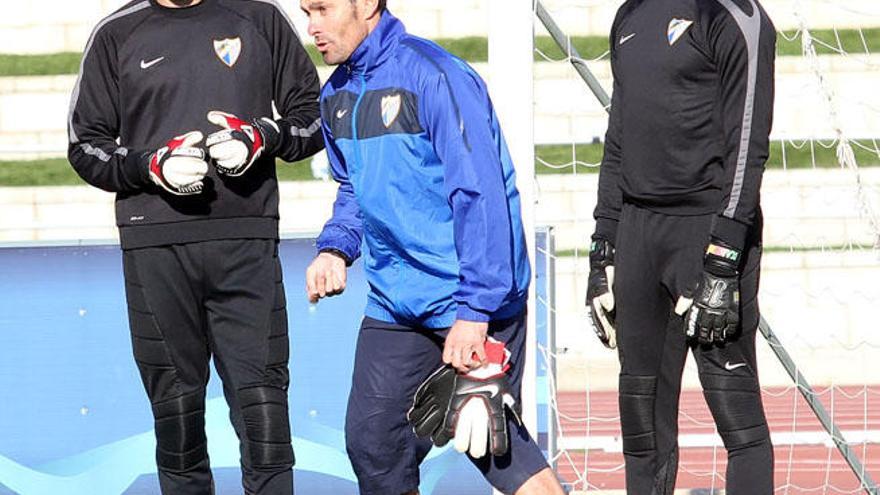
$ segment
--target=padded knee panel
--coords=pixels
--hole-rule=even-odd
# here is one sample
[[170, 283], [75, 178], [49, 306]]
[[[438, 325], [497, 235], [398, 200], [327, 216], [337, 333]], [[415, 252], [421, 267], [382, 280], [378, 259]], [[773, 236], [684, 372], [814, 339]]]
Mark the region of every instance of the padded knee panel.
[[156, 456], [158, 465], [161, 469], [174, 472], [185, 472], [207, 459], [207, 443], [204, 428], [204, 392], [200, 391], [161, 402], [153, 405], [157, 443], [157, 449]]
[[294, 463], [294, 457], [291, 443], [286, 392], [279, 388], [267, 386], [256, 386], [238, 390], [238, 397], [247, 438], [241, 441], [248, 441], [248, 449], [252, 466], [256, 469], [266, 469], [273, 470], [278, 468], [291, 467]]
[[769, 440], [769, 433], [761, 401], [760, 392], [756, 379], [750, 377], [704, 373], [700, 375], [705, 397], [713, 416], [719, 433], [728, 451], [746, 448]]
[[642, 376], [620, 375], [619, 380], [619, 404], [623, 437], [623, 453], [630, 455], [643, 455], [653, 452], [656, 447], [654, 427], [654, 412], [656, 388], [656, 376]]

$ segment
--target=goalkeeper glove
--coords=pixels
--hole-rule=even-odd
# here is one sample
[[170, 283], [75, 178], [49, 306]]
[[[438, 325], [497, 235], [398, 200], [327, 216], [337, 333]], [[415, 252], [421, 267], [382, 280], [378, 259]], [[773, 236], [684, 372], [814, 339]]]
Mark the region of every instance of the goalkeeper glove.
[[732, 338], [738, 332], [740, 301], [738, 264], [742, 253], [714, 239], [708, 246], [704, 260], [704, 269], [695, 291], [693, 300], [684, 299], [678, 303], [677, 312], [682, 313], [686, 311], [684, 323], [686, 336], [703, 345], [715, 344], [720, 345]]
[[191, 195], [200, 193], [203, 188], [202, 180], [207, 172], [207, 166], [204, 149], [193, 147], [203, 139], [203, 134], [198, 131], [192, 131], [183, 135], [175, 137], [151, 155], [149, 163], [149, 174], [152, 181], [167, 191], [175, 195]]
[[590, 269], [586, 299], [586, 305], [589, 309], [591, 319], [594, 330], [602, 343], [607, 347], [613, 350], [616, 346], [615, 309], [615, 303], [613, 291], [614, 273], [614, 247], [609, 241], [602, 239], [593, 240], [590, 253]]
[[280, 138], [280, 129], [276, 123], [268, 118], [261, 118], [248, 122], [240, 119], [234, 115], [219, 111], [212, 111], [207, 114], [207, 118], [210, 122], [224, 128], [209, 135], [206, 141], [210, 156], [214, 159], [219, 173], [234, 177], [244, 174], [263, 153], [273, 149]]
[[495, 456], [505, 455], [509, 447], [509, 435], [506, 415], [510, 413], [517, 424], [521, 424], [519, 405], [514, 398], [505, 373], [508, 367], [509, 353], [502, 343], [489, 338], [484, 346], [489, 364], [466, 374], [459, 373], [448, 365], [440, 368], [421, 384], [414, 397], [413, 405], [407, 415], [416, 435], [421, 438], [431, 438], [435, 445], [443, 446], [453, 439], [456, 451], [467, 452], [474, 458], [484, 457], [488, 451]]

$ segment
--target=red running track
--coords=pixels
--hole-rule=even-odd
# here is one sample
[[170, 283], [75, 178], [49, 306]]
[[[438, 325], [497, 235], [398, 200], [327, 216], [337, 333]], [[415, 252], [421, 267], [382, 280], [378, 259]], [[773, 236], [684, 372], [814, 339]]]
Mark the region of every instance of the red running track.
[[[775, 473], [777, 493], [798, 494], [861, 493], [858, 480], [835, 447], [829, 445], [829, 438], [800, 393], [792, 387], [764, 389], [763, 400], [775, 446]], [[623, 457], [619, 450], [620, 431], [616, 391], [595, 391], [588, 394], [569, 392], [559, 394], [558, 399], [562, 420], [561, 442], [567, 444], [569, 454], [558, 459], [558, 471], [564, 479], [578, 489], [624, 489]], [[677, 489], [723, 489], [727, 455], [721, 446], [714, 447], [714, 425], [699, 389], [682, 391], [679, 421], [681, 442], [695, 446], [681, 448]], [[816, 389], [817, 394], [876, 482], [880, 477], [880, 385]], [[592, 449], [577, 448], [578, 438], [586, 438], [594, 445]], [[602, 440], [616, 441], [616, 449], [595, 446]]]

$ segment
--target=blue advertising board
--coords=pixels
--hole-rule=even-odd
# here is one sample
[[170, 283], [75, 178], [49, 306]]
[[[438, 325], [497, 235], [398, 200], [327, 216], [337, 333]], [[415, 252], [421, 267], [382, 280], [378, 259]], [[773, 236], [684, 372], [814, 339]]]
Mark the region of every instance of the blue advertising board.
[[[134, 495], [158, 493], [154, 456], [155, 442], [149, 405], [131, 354], [119, 246], [110, 244], [82, 246], [16, 246], [0, 248], [0, 494], [32, 495]], [[315, 251], [312, 239], [282, 240], [280, 252], [287, 291], [291, 354], [290, 413], [297, 461], [295, 479], [298, 494], [357, 494], [355, 478], [345, 452], [343, 426], [357, 331], [366, 299], [367, 285], [359, 263], [351, 269], [346, 294], [311, 306], [305, 298], [303, 274]], [[209, 384], [206, 417], [211, 463], [215, 473], [218, 495], [241, 493], [238, 442], [228, 420], [228, 410], [215, 372]], [[489, 487], [463, 455], [448, 449], [434, 449], [422, 468], [422, 493], [433, 495], [490, 494]], [[539, 364], [539, 375], [547, 371]]]

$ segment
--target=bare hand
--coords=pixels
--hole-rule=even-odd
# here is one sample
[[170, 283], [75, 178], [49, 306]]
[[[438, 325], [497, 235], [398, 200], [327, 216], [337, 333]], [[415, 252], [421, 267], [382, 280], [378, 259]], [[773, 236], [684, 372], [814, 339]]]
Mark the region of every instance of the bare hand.
[[[466, 373], [473, 369], [479, 368], [485, 365], [487, 361], [484, 345], [487, 337], [488, 323], [456, 320], [445, 339], [443, 354], [443, 362], [451, 365], [461, 373]], [[472, 359], [475, 353], [478, 360]]]
[[318, 302], [321, 298], [333, 296], [340, 294], [345, 290], [346, 284], [347, 269], [345, 261], [340, 256], [327, 252], [321, 252], [313, 261], [307, 269], [306, 274], [306, 289], [308, 297], [310, 303], [314, 304]]

